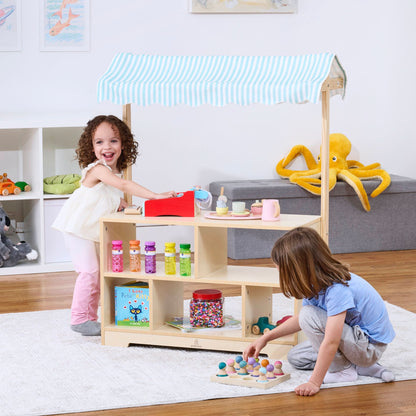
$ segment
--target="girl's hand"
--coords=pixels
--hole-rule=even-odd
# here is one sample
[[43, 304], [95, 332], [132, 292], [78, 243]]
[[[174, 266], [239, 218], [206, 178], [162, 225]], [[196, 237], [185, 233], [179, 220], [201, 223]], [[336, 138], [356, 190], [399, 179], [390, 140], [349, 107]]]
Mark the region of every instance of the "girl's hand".
[[122, 198], [120, 198], [120, 204], [118, 210], [119, 211], [121, 211], [128, 207], [128, 205], [127, 201], [126, 201]]
[[264, 339], [264, 337], [261, 337], [252, 343], [244, 350], [243, 355], [244, 360], [247, 361], [248, 358], [252, 357], [257, 358], [260, 352], [265, 346], [267, 343]]
[[156, 194], [155, 199], [162, 199], [176, 197], [177, 195], [175, 191], [169, 191], [167, 192]]
[[317, 386], [317, 385], [310, 381], [307, 381], [309, 382], [300, 385], [295, 388], [294, 390], [297, 395], [304, 396], [312, 396], [316, 394], [320, 391], [320, 387]]

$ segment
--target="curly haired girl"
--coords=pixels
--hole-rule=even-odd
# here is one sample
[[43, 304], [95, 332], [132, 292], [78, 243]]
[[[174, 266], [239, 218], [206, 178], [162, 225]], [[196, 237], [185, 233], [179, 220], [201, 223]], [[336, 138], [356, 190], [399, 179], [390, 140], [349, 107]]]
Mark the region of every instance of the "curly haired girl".
[[62, 231], [78, 276], [75, 285], [71, 310], [71, 329], [84, 335], [100, 335], [101, 332], [97, 314], [100, 290], [99, 285], [99, 262], [98, 253], [99, 231], [99, 218], [127, 207], [127, 203], [122, 197], [123, 193], [129, 194], [146, 199], [159, 199], [177, 196], [174, 191], [155, 193], [132, 181], [123, 179], [122, 170], [135, 163], [138, 153], [138, 146], [129, 128], [123, 121], [112, 115], [99, 115], [88, 122], [80, 138], [76, 152], [77, 158], [82, 171], [80, 187], [68, 199], [55, 220], [52, 227]]

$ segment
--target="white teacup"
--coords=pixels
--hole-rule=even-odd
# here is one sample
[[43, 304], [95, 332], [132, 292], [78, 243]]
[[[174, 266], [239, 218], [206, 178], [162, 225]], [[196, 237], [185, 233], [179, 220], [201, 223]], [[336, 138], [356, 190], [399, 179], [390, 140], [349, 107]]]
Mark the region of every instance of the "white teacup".
[[235, 214], [241, 214], [245, 213], [245, 206], [246, 208], [245, 202], [238, 201], [234, 201], [233, 203], [232, 201], [232, 213]]

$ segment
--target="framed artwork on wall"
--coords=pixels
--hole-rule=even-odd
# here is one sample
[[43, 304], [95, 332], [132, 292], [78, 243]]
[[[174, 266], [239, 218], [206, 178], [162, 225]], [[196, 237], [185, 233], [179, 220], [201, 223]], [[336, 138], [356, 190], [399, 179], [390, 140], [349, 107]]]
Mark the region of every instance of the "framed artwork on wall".
[[90, 4], [89, 0], [40, 0], [40, 51], [89, 51], [89, 12]]
[[0, 51], [17, 51], [21, 50], [21, 0], [0, 0]]
[[193, 13], [295, 13], [297, 10], [297, 0], [190, 0], [190, 12]]

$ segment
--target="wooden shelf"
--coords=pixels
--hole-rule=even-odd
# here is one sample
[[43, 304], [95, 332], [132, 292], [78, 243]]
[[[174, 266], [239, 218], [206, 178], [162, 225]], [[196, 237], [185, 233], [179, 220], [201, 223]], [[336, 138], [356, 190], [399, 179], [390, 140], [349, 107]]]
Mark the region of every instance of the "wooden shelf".
[[[276, 268], [233, 266], [227, 265], [227, 229], [232, 228], [280, 230], [289, 230], [298, 226], [308, 226], [320, 231], [321, 221], [320, 216], [298, 215], [282, 215], [280, 221], [272, 222], [265, 222], [261, 220], [218, 220], [208, 219], [201, 215], [194, 217], [146, 217], [121, 213], [116, 213], [100, 219], [100, 238], [102, 329], [102, 344], [107, 345], [127, 346], [133, 344], [172, 346], [185, 348], [212, 349], [240, 352], [257, 337], [251, 333], [251, 327], [260, 316], [268, 316], [272, 321], [272, 294], [279, 290], [279, 276]], [[164, 274], [164, 262], [157, 262], [157, 272], [153, 274], [143, 273], [144, 265], [142, 261], [142, 272], [137, 273], [128, 271], [117, 273], [111, 272], [111, 240], [118, 239], [125, 242], [136, 238], [136, 227], [149, 225], [188, 226], [194, 228], [195, 250], [191, 276], [183, 277], [178, 274], [172, 276]], [[233, 316], [241, 322], [241, 329], [220, 329], [212, 331], [183, 332], [164, 323], [174, 316], [186, 316], [189, 311], [184, 311], [184, 286], [193, 283], [208, 288], [230, 286], [239, 287], [241, 295], [241, 316]], [[115, 312], [114, 287], [132, 281], [143, 281], [149, 284], [149, 304], [150, 316], [149, 328], [141, 328], [115, 325]], [[299, 336], [293, 335], [274, 341], [267, 346], [265, 353], [275, 357], [285, 355], [291, 347], [297, 343]], [[129, 260], [127, 250], [124, 250], [124, 264], [128, 266]], [[295, 309], [300, 308], [300, 302], [295, 301]]]

